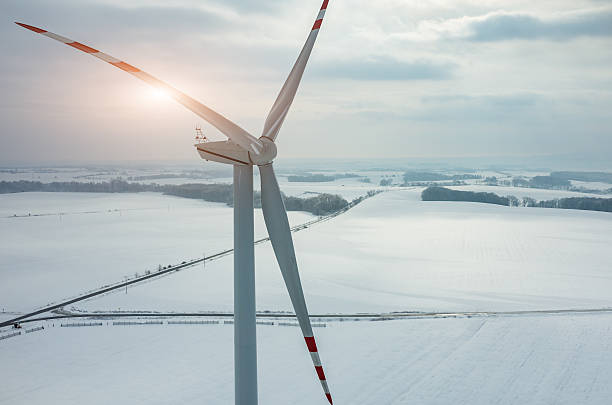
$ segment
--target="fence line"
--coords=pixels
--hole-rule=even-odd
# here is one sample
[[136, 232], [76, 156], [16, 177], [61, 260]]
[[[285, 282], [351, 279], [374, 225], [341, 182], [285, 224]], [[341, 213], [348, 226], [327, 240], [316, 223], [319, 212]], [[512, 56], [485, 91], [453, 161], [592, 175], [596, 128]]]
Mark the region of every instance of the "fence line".
[[8, 339], [9, 338], [19, 335], [21, 335], [21, 332], [19, 331], [9, 334], [0, 336], [0, 340]]
[[219, 321], [217, 320], [206, 320], [202, 321], [168, 321], [167, 324], [219, 324]]
[[37, 327], [25, 330], [26, 335], [28, 333], [39, 331], [44, 329], [44, 326], [40, 326], [38, 327]]
[[[279, 322], [278, 325], [281, 326], [300, 326], [299, 323], [293, 322]], [[310, 325], [314, 328], [315, 327], [324, 327], [328, 326], [324, 323], [313, 323]]]
[[162, 325], [164, 321], [147, 321], [143, 322], [123, 321], [117, 321], [113, 322], [113, 326], [118, 325], [124, 326], [129, 325]]
[[81, 327], [96, 326], [100, 326], [104, 325], [100, 322], [93, 322], [91, 323], [76, 323], [60, 324], [61, 327]]

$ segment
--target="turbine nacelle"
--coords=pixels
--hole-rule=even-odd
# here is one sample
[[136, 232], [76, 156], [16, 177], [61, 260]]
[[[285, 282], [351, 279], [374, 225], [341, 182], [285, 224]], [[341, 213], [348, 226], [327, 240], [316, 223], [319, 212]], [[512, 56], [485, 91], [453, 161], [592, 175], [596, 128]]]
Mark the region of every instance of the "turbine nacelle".
[[277, 155], [277, 149], [275, 143], [270, 139], [262, 136], [259, 140], [262, 145], [261, 152], [257, 154], [247, 151], [240, 146], [230, 141], [203, 142], [194, 145], [202, 158], [208, 161], [213, 161], [226, 164], [237, 165], [256, 165], [261, 166], [271, 163]]

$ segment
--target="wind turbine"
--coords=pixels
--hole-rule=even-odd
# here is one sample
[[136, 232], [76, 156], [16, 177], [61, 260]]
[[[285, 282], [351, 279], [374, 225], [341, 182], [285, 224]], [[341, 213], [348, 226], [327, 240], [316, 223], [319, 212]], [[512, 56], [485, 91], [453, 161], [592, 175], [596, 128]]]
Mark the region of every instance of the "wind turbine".
[[329, 0], [324, 0], [310, 33], [295, 63], [265, 121], [263, 132], [258, 139], [239, 126], [203, 104], [151, 75], [125, 62], [84, 44], [34, 26], [16, 22], [20, 26], [66, 44], [116, 66], [171, 96], [178, 102], [214, 126], [227, 137], [227, 141], [209, 142], [195, 145], [200, 156], [204, 159], [233, 165], [234, 175], [234, 349], [235, 373], [235, 405], [257, 405], [256, 319], [255, 304], [253, 198], [253, 166], [259, 166], [261, 185], [261, 203], [266, 225], [279, 266], [314, 366], [327, 400], [332, 404], [332, 399], [319, 356], [304, 297], [286, 211], [272, 163], [277, 154], [275, 141], [294, 98], [323, 20]]

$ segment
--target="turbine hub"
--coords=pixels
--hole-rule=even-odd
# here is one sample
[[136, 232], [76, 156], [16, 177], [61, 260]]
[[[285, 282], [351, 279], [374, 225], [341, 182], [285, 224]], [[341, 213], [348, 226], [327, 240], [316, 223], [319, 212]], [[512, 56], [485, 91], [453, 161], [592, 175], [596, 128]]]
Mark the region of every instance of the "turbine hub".
[[261, 153], [256, 154], [249, 152], [249, 157], [252, 163], [259, 166], [267, 164], [273, 161], [277, 154], [277, 149], [275, 143], [271, 139], [262, 136], [259, 139], [263, 146]]

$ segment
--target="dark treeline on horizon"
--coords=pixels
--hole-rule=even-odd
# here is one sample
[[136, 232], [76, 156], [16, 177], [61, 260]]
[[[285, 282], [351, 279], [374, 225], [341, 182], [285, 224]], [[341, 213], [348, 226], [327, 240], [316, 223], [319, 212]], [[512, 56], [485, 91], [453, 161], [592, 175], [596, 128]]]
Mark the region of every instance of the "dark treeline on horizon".
[[449, 175], [444, 174], [435, 172], [415, 171], [406, 171], [403, 176], [404, 183], [416, 182], [437, 181], [457, 181], [473, 179], [481, 179], [482, 176], [473, 174], [469, 174]]
[[607, 183], [612, 184], [612, 173], [602, 172], [584, 172], [562, 171], [552, 172], [551, 177], [567, 180], [571, 180], [589, 182], [596, 182]]
[[526, 197], [520, 200], [514, 196], [507, 196], [503, 197], [493, 193], [478, 192], [454, 190], [443, 187], [432, 186], [424, 190], [421, 195], [422, 201], [452, 201], [475, 202], [509, 206], [535, 207], [546, 208], [573, 209], [595, 211], [612, 212], [612, 198], [574, 197], [537, 201], [532, 198]]
[[342, 174], [335, 174], [331, 175], [317, 174], [293, 175], [288, 176], [288, 182], [330, 182], [338, 179], [347, 178], [357, 178], [362, 176], [356, 174], [350, 173], [344, 173]]
[[420, 194], [423, 201], [454, 201], [477, 202], [509, 206], [511, 201], [506, 197], [501, 197], [494, 193], [482, 192], [462, 191], [454, 190], [443, 187], [432, 186], [427, 188]]
[[[60, 182], [44, 183], [37, 181], [0, 181], [0, 194], [27, 192], [76, 192], [111, 193], [158, 192], [179, 197], [204, 200], [210, 202], [224, 203], [228, 205], [233, 205], [233, 186], [229, 184], [197, 184], [167, 185], [132, 183], [119, 179], [115, 179], [107, 182]], [[339, 195], [321, 194], [307, 198], [292, 197], [283, 195], [287, 211], [305, 211], [317, 215], [326, 215], [339, 210], [347, 206], [348, 202]], [[261, 198], [259, 192], [254, 192], [254, 203], [257, 208], [261, 207]]]

